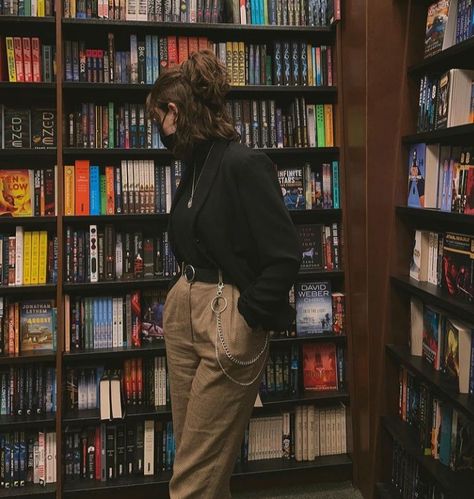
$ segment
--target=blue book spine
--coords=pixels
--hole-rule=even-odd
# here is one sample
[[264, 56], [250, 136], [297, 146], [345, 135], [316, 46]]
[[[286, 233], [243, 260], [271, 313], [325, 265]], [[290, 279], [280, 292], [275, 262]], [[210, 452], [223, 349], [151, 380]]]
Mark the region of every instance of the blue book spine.
[[257, 11], [256, 4], [258, 0], [248, 0], [250, 1], [251, 19], [251, 24], [253, 25], [258, 24], [257, 19]]
[[99, 166], [90, 166], [90, 186], [89, 184], [90, 192], [90, 215], [100, 215], [100, 181]]
[[160, 64], [159, 57], [159, 39], [157, 35], [153, 35], [152, 38], [152, 59], [153, 57], [152, 64], [153, 70], [152, 75], [152, 79], [151, 83], [153, 84], [158, 77], [159, 75]]
[[261, 83], [260, 80], [261, 68], [260, 70], [261, 58], [261, 53], [260, 46], [256, 46], [255, 49], [255, 54], [254, 75], [254, 83], [255, 85], [259, 85]]
[[166, 452], [166, 462], [167, 460], [166, 466], [167, 470], [171, 470], [172, 462], [172, 431], [171, 422], [167, 422], [167, 431]]
[[276, 25], [277, 23], [276, 8], [276, 4], [277, 0], [268, 0], [268, 12], [269, 24], [272, 25]]
[[97, 350], [100, 346], [99, 345], [99, 337], [98, 332], [99, 328], [98, 324], [99, 312], [99, 305], [98, 301], [100, 301], [96, 298], [93, 298], [92, 301], [93, 310], [92, 319], [93, 343], [93, 348]]
[[274, 70], [274, 85], [282, 85], [283, 81], [282, 70], [282, 49], [281, 42], [274, 42], [274, 62], [273, 66]]
[[444, 404], [441, 409], [441, 435], [440, 442], [439, 459], [442, 464], [449, 466], [450, 461], [451, 441], [452, 415], [452, 408]]
[[258, 24], [263, 25], [264, 23], [264, 11], [263, 0], [257, 0], [258, 8]]
[[300, 59], [301, 63], [300, 78], [300, 82], [303, 86], [308, 84], [308, 71], [307, 50], [307, 46], [306, 42], [301, 42], [300, 49], [300, 54], [301, 52]]
[[471, 4], [470, 11], [470, 24], [469, 37], [474, 36], [474, 8]]
[[[315, 63], [316, 77], [316, 84], [317, 86], [321, 86], [322, 85], [321, 70], [321, 56], [320, 56], [318, 61], [317, 57], [314, 58], [316, 65]], [[315, 54], [316, 57], [316, 51], [314, 47], [313, 50], [315, 50], [314, 54]]]
[[146, 35], [145, 40], [145, 54], [146, 76], [146, 84], [153, 84], [153, 58], [152, 39], [152, 35]]
[[339, 163], [336, 159], [332, 163], [332, 176], [333, 198], [333, 208], [335, 209], [339, 209], [340, 207], [340, 200], [339, 177]]
[[113, 346], [113, 331], [112, 327], [113, 321], [113, 303], [112, 298], [107, 298], [107, 348], [112, 348]]

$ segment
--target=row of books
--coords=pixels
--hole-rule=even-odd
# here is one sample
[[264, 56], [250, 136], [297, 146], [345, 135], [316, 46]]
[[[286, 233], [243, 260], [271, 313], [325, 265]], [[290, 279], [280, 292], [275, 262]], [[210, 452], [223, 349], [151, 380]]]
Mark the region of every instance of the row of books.
[[295, 98], [290, 104], [280, 106], [276, 104], [275, 100], [228, 100], [226, 104], [236, 130], [241, 137], [242, 142], [251, 147], [258, 148], [307, 147], [334, 147], [334, 137], [333, 104], [306, 104], [305, 97]]
[[42, 43], [38, 37], [10, 37], [0, 38], [0, 80], [12, 82], [43, 82], [50, 83], [55, 81], [55, 46]]
[[53, 0], [0, 0], [0, 15], [13, 16], [22, 16], [41, 17], [54, 15], [55, 6]]
[[112, 297], [103, 296], [99, 297], [78, 297], [66, 295], [65, 304], [65, 352], [87, 349], [101, 349], [121, 347], [136, 347], [163, 339], [163, 327], [162, 316], [165, 298], [164, 291], [152, 290], [135, 291], [125, 295]]
[[408, 206], [438, 209], [449, 212], [474, 215], [474, 160], [472, 155], [473, 151], [470, 147], [455, 146], [416, 144], [411, 147], [410, 152], [408, 185], [409, 189], [408, 198]]
[[445, 495], [443, 491], [424, 467], [420, 465], [417, 458], [410, 455], [405, 450], [400, 444], [394, 441], [393, 446], [392, 458], [391, 483], [403, 498], [408, 499], [428, 498], [431, 499], [445, 499]]
[[17, 431], [0, 433], [0, 488], [13, 489], [36, 485], [42, 486], [57, 482], [56, 467], [56, 432], [41, 430], [39, 431]]
[[472, 450], [474, 434], [474, 422], [464, 414], [436, 396], [426, 385], [421, 382], [405, 368], [400, 367], [400, 396], [399, 409], [400, 417], [416, 430], [419, 448], [424, 455], [430, 456], [455, 471], [468, 469], [473, 470]]
[[14, 301], [0, 296], [0, 347], [2, 355], [19, 355], [26, 354], [36, 351], [53, 351], [56, 347], [57, 317], [57, 310], [53, 300], [47, 299], [28, 300]]
[[168, 36], [146, 35], [141, 41], [136, 34], [130, 35], [130, 41], [126, 51], [117, 51], [115, 47], [115, 38], [113, 33], [108, 33], [108, 48], [88, 48], [85, 41], [64, 41], [64, 81], [100, 83], [153, 84], [160, 73], [168, 68], [186, 61], [192, 53], [205, 48], [213, 50], [221, 62], [226, 66], [230, 84], [235, 86], [254, 85], [296, 85], [333, 86], [333, 70], [332, 47], [324, 45], [320, 46], [312, 46], [303, 41], [274, 42], [272, 46], [264, 44], [248, 44], [242, 41], [210, 42], [206, 37]]
[[158, 474], [163, 471], [171, 470], [174, 459], [175, 447], [172, 421], [150, 420], [136, 422], [130, 421], [115, 424], [102, 422], [99, 426], [71, 427], [67, 428], [64, 435], [64, 473], [66, 481], [81, 480], [112, 481], [128, 476], [148, 476]]
[[318, 391], [332, 391], [341, 390], [345, 388], [345, 359], [344, 348], [331, 342], [325, 342], [323, 343], [306, 343], [302, 345], [303, 367], [303, 385], [305, 390]]
[[170, 400], [165, 356], [158, 356], [153, 358], [136, 358], [125, 360], [121, 369], [109, 369], [103, 366], [92, 368], [70, 368], [66, 370], [66, 410], [71, 411], [94, 409], [101, 409], [101, 419], [112, 419], [111, 415], [107, 418], [103, 418], [108, 409], [108, 399], [109, 393], [114, 395], [114, 390], [103, 389], [114, 379], [118, 380], [117, 400], [111, 400], [111, 406], [118, 404], [126, 409], [133, 406], [158, 407], [168, 406]]
[[35, 367], [11, 367], [0, 371], [0, 415], [22, 418], [26, 418], [48, 414], [55, 414], [57, 405], [56, 396], [56, 371], [54, 367], [44, 367], [39, 365]]
[[444, 314], [437, 309], [420, 301], [416, 297], [411, 297], [411, 330], [410, 334], [411, 350], [413, 355], [421, 356], [436, 370], [442, 371], [448, 379], [454, 382], [460, 393], [474, 393], [474, 346], [471, 341], [472, 327], [467, 325]]
[[439, 286], [451, 296], [462, 301], [472, 302], [474, 298], [474, 237], [469, 235], [452, 233], [440, 233], [425, 231], [416, 231], [413, 246], [413, 254], [410, 269], [410, 277], [421, 282], [427, 282]]
[[283, 333], [290, 336], [310, 336], [314, 334], [328, 334], [341, 335], [345, 334], [345, 294], [340, 292], [331, 292], [331, 283], [328, 281], [314, 282], [298, 283], [290, 289], [289, 297], [289, 301], [292, 306], [296, 308], [296, 319], [293, 331]]
[[140, 232], [118, 232], [113, 224], [108, 224], [103, 227], [92, 225], [87, 229], [76, 229], [66, 226], [66, 256], [65, 260], [66, 282], [74, 283], [145, 279], [170, 278], [176, 273], [176, 262], [169, 246], [168, 232], [164, 232], [160, 235], [147, 236]]
[[227, 22], [238, 24], [293, 25], [326, 26], [341, 19], [340, 0], [311, 0], [307, 2], [302, 0], [291, 0], [287, 2], [280, 0], [269, 0], [268, 3], [261, 0], [242, 0], [238, 2], [227, 3], [222, 0], [188, 0], [178, 3], [167, 0], [153, 0], [146, 2], [137, 0], [125, 2], [125, 0], [93, 0], [87, 3], [80, 0], [65, 0], [64, 5], [64, 18], [97, 18], [136, 21], [208, 23]]
[[418, 132], [424, 132], [468, 124], [471, 120], [471, 104], [473, 89], [474, 71], [461, 69], [452, 69], [439, 76], [425, 76], [420, 79], [420, 86], [417, 129]]
[[16, 106], [12, 107], [0, 104], [1, 119], [0, 128], [0, 140], [2, 149], [21, 149], [25, 148], [40, 149], [52, 149], [56, 147], [57, 133], [56, 113], [55, 109], [40, 107], [28, 108]]
[[51, 168], [17, 169], [18, 170], [0, 169], [0, 191], [2, 194], [0, 205], [0, 217], [7, 216], [54, 216], [56, 213], [56, 201], [57, 167]]
[[64, 204], [65, 215], [97, 215], [169, 213], [172, 200], [182, 175], [182, 161], [174, 160], [168, 165], [157, 164], [152, 160], [121, 160], [120, 166], [105, 166], [91, 165], [90, 160], [76, 160], [74, 165], [66, 165], [64, 172], [65, 177]]
[[434, 55], [469, 38], [474, 35], [474, 19], [470, 2], [466, 0], [437, 0], [428, 6], [425, 39], [425, 49], [424, 54], [426, 58]]
[[307, 162], [303, 167], [291, 168], [282, 168], [278, 169], [278, 177], [286, 207], [290, 210], [333, 209], [340, 209], [339, 170], [339, 163], [336, 159], [330, 163], [323, 163], [314, 166]]
[[302, 272], [320, 270], [339, 270], [343, 268], [342, 251], [342, 238], [341, 227], [339, 223], [335, 222], [329, 225], [317, 224], [300, 224], [296, 226], [299, 239], [303, 251], [300, 269]]
[[23, 226], [17, 226], [14, 237], [0, 234], [0, 270], [1, 282], [3, 286], [38, 285], [49, 283], [56, 283], [57, 279], [58, 245], [57, 237], [50, 234], [46, 231], [24, 231]]
[[[305, 98], [301, 97], [282, 107], [278, 106], [274, 100], [235, 100], [227, 102], [227, 108], [233, 120], [235, 128], [240, 135], [243, 143], [256, 148], [311, 147], [334, 147], [333, 104], [306, 104]], [[96, 148], [141, 148], [164, 148], [160, 140], [156, 122], [147, 117], [144, 104], [125, 104], [115, 105], [112, 101], [105, 105], [100, 105], [93, 103], [83, 103], [74, 110], [68, 113], [68, 122], [67, 147]]]

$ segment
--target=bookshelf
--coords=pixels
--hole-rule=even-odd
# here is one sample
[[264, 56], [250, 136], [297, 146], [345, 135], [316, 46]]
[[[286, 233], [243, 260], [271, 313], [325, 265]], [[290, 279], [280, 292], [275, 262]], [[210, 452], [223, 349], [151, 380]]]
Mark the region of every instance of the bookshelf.
[[[469, 124], [427, 132], [417, 132], [417, 124], [420, 78], [426, 75], [439, 75], [452, 68], [474, 69], [472, 59], [473, 39], [469, 39], [425, 59], [423, 54], [427, 11], [430, 2], [418, 2], [414, 0], [400, 1], [373, 9], [373, 13], [382, 14], [394, 20], [390, 33], [393, 47], [397, 47], [398, 55], [392, 62], [389, 75], [380, 75], [381, 59], [373, 55], [373, 70], [369, 81], [378, 83], [390, 96], [390, 103], [383, 109], [374, 105], [372, 111], [372, 126], [382, 122], [390, 123], [385, 131], [390, 137], [375, 133], [368, 143], [374, 158], [383, 153], [387, 159], [383, 182], [387, 195], [383, 200], [377, 198], [377, 182], [382, 181], [382, 176], [374, 179], [368, 196], [369, 208], [378, 212], [373, 217], [374, 222], [383, 218], [387, 221], [383, 229], [374, 225], [372, 242], [370, 246], [372, 253], [384, 251], [388, 261], [371, 269], [381, 274], [373, 282], [372, 293], [380, 295], [373, 303], [371, 319], [376, 325], [370, 335], [375, 338], [373, 371], [380, 376], [374, 391], [371, 452], [371, 493], [373, 497], [388, 498], [406, 498], [394, 484], [392, 478], [398, 461], [408, 463], [429, 484], [444, 492], [446, 498], [474, 497], [473, 472], [469, 470], [456, 471], [431, 456], [431, 452], [423, 452], [418, 429], [399, 406], [403, 376], [424, 387], [447, 408], [452, 408], [469, 421], [474, 417], [472, 395], [459, 393], [458, 383], [441, 370], [437, 372], [422, 356], [412, 355], [410, 348], [410, 298], [418, 298], [424, 305], [435, 307], [445, 316], [472, 325], [474, 317], [472, 304], [456, 299], [440, 286], [408, 277], [415, 230], [425, 230], [440, 233], [453, 232], [470, 235], [474, 234], [472, 216], [426, 208], [412, 208], [407, 206], [407, 182], [410, 145], [420, 143], [456, 146], [471, 144], [474, 130], [473, 125]], [[374, 46], [384, 41], [379, 31], [373, 40]]]
[[[347, 212], [346, 183], [349, 174], [346, 170], [343, 151], [346, 143], [346, 128], [342, 106], [345, 95], [342, 83], [342, 60], [349, 55], [342, 49], [343, 23], [332, 27], [279, 26], [118, 21], [91, 19], [62, 19], [62, 1], [56, 0], [57, 16], [44, 18], [0, 16], [0, 25], [27, 36], [40, 35], [54, 40], [56, 47], [56, 81], [52, 83], [16, 83], [0, 82], [0, 99], [25, 95], [27, 103], [36, 99], [56, 103], [57, 119], [57, 148], [45, 150], [0, 150], [0, 169], [38, 161], [42, 165], [57, 164], [57, 216], [5, 219], [0, 219], [0, 231], [20, 225], [26, 227], [44, 227], [56, 233], [59, 247], [64, 248], [66, 226], [86, 227], [90, 224], [110, 224], [131, 227], [154, 225], [158, 228], [166, 228], [168, 214], [64, 216], [64, 166], [79, 158], [97, 160], [101, 165], [121, 159], [152, 159], [163, 162], [172, 159], [169, 151], [153, 149], [91, 149], [65, 147], [64, 112], [71, 103], [80, 102], [85, 95], [89, 101], [111, 96], [114, 100], [142, 102], [150, 89], [151, 85], [63, 82], [63, 41], [76, 37], [101, 41], [106, 30], [123, 38], [137, 32], [142, 34], [207, 35], [212, 41], [235, 40], [257, 43], [296, 39], [319, 44], [330, 44], [335, 47], [334, 62], [336, 81], [332, 87], [253, 85], [232, 88], [229, 96], [244, 99], [254, 96], [285, 101], [302, 95], [311, 103], [334, 103], [335, 147], [263, 149], [276, 162], [319, 162], [338, 159], [340, 163], [341, 209], [295, 211], [290, 213], [295, 224], [340, 222], [347, 227], [349, 216]], [[146, 497], [151, 493], [165, 490], [170, 478], [170, 472], [164, 472], [152, 477], [129, 477], [111, 482], [81, 481], [72, 482], [64, 480], [64, 431], [71, 426], [97, 425], [100, 421], [98, 410], [68, 411], [64, 407], [65, 373], [68, 367], [101, 365], [105, 362], [119, 363], [136, 357], [151, 358], [164, 353], [164, 343], [136, 348], [114, 348], [64, 352], [65, 311], [65, 296], [102, 296], [139, 288], [166, 289], [170, 279], [161, 278], [91, 283], [65, 283], [65, 256], [63, 251], [58, 252], [58, 279], [56, 284], [0, 288], [0, 296], [24, 297], [49, 296], [57, 298], [57, 353], [45, 352], [37, 355], [0, 357], [0, 365], [23, 365], [33, 361], [55, 366], [57, 379], [57, 405], [55, 417], [30, 421], [32, 425], [43, 424], [56, 429], [57, 483], [43, 487], [28, 487], [19, 490], [18, 495], [64, 498], [80, 496], [87, 492], [98, 498], [108, 497], [112, 492], [118, 497]], [[352, 400], [357, 379], [352, 380], [351, 297], [351, 257], [344, 251], [344, 270], [322, 271], [300, 274], [296, 280], [330, 280], [334, 291], [346, 291], [346, 336], [323, 335], [309, 338], [291, 337], [273, 337], [271, 346], [301, 345], [305, 342], [319, 342], [330, 341], [346, 349], [346, 388], [335, 392], [302, 392], [295, 395], [262, 397], [263, 407], [255, 409], [255, 415], [277, 414], [283, 408], [290, 409], [297, 405], [314, 404], [323, 408], [341, 402], [347, 406], [348, 454], [319, 457], [309, 462], [285, 461], [281, 459], [254, 461], [237, 466], [232, 477], [236, 487], [250, 486], [257, 482], [270, 484], [296, 476], [305, 480], [356, 479], [358, 443], [353, 444], [351, 430], [357, 423], [352, 407]], [[154, 409], [143, 408], [127, 411], [126, 420], [142, 420], [146, 418], [171, 418], [169, 407]], [[25, 422], [0, 418], [0, 427], [22, 428]], [[11, 491], [0, 489], [0, 498], [12, 496]], [[346, 248], [353, 236], [348, 229]]]

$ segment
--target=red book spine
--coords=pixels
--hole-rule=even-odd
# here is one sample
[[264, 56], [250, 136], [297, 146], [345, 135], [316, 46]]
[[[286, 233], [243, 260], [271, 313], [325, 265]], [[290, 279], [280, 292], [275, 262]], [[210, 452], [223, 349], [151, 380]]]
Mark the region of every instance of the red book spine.
[[89, 160], [76, 160], [75, 165], [75, 207], [76, 215], [89, 215], [90, 207], [89, 178]]
[[95, 479], [99, 481], [101, 480], [101, 435], [100, 426], [96, 427], [95, 434]]
[[198, 40], [198, 44], [199, 50], [207, 49], [208, 47], [208, 41], [207, 37], [199, 37]]
[[329, 86], [333, 86], [333, 73], [332, 52], [332, 47], [328, 45], [326, 53], [327, 57], [327, 85]]
[[14, 50], [15, 62], [17, 82], [24, 82], [25, 78], [23, 62], [23, 58], [22, 41], [20, 37], [14, 37]]
[[143, 401], [143, 363], [141, 358], [137, 358], [136, 361], [137, 365], [136, 372], [137, 386], [138, 404], [141, 405]]
[[132, 404], [136, 406], [137, 400], [137, 380], [136, 376], [137, 374], [137, 370], [136, 359], [131, 359], [131, 371], [130, 375], [131, 385], [131, 394]]
[[40, 43], [39, 38], [33, 37], [31, 40], [32, 64], [33, 82], [41, 82], [41, 56]]
[[177, 40], [175, 36], [169, 36], [167, 37], [168, 43], [168, 67], [171, 67], [178, 64], [178, 55]]
[[179, 38], [178, 36], [178, 58], [179, 64], [181, 64], [186, 61], [189, 57], [188, 46], [188, 38], [184, 36], [180, 36]]
[[24, 64], [25, 82], [33, 82], [32, 67], [31, 39], [27, 37], [23, 37], [22, 40], [23, 52]]
[[199, 44], [198, 37], [189, 37], [188, 40], [188, 47], [189, 57], [192, 53], [200, 51], [199, 50]]
[[141, 328], [141, 316], [140, 295], [140, 291], [136, 291], [131, 294], [131, 300], [132, 322], [132, 345], [137, 347], [141, 346], [141, 338], [140, 334]]
[[124, 364], [124, 380], [125, 388], [126, 402], [127, 406], [131, 405], [132, 403], [132, 397], [131, 376], [131, 360], [126, 360]]

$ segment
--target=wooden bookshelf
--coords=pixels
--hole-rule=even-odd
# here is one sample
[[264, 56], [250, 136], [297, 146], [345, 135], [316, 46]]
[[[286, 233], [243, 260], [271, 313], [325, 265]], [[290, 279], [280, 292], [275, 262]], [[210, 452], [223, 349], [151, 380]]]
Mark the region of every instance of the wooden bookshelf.
[[[369, 189], [368, 206], [372, 213], [371, 238], [369, 249], [370, 273], [375, 276], [371, 279], [369, 299], [372, 347], [371, 370], [377, 378], [372, 405], [371, 446], [372, 473], [370, 482], [372, 497], [404, 497], [391, 484], [394, 443], [398, 445], [413, 459], [431, 482], [443, 490], [449, 499], [474, 497], [474, 473], [453, 470], [433, 458], [422, 454], [417, 429], [402, 420], [399, 414], [399, 373], [402, 366], [438, 398], [469, 418], [474, 418], [472, 395], [460, 394], [456, 383], [452, 383], [442, 372], [436, 371], [420, 357], [411, 355], [409, 346], [410, 332], [410, 297], [417, 297], [425, 304], [437, 307], [447, 316], [470, 322], [474, 319], [474, 305], [456, 299], [441, 287], [409, 278], [409, 271], [415, 230], [430, 230], [436, 232], [459, 232], [474, 235], [474, 219], [467, 215], [445, 212], [434, 209], [419, 209], [407, 207], [408, 187], [408, 158], [410, 146], [417, 143], [456, 145], [472, 144], [474, 125], [470, 124], [420, 133], [416, 131], [418, 112], [420, 78], [425, 75], [438, 75], [452, 68], [472, 68], [473, 38], [425, 59], [423, 55], [428, 1], [402, 0], [372, 8], [372, 28], [377, 33], [371, 39], [373, 49], [371, 58], [372, 68], [369, 85], [382, 87], [386, 95], [390, 95], [390, 103], [386, 106], [381, 94], [379, 104], [372, 105], [369, 129], [374, 130], [383, 123], [387, 124], [383, 132], [375, 132], [368, 142], [373, 161], [371, 171], [380, 157], [388, 158], [381, 176], [374, 172]], [[389, 74], [382, 74], [383, 58], [375, 55], [375, 50], [387, 49], [384, 39], [391, 39], [391, 53], [398, 52], [391, 62]], [[376, 12], [378, 17], [395, 20], [388, 33], [375, 28]], [[382, 252], [386, 261], [375, 256]]]
[[[25, 35], [37, 34], [55, 40], [57, 73], [55, 83], [18, 83], [0, 82], [0, 98], [27, 96], [31, 100], [54, 99], [57, 113], [57, 147], [53, 149], [0, 150], [0, 168], [33, 164], [58, 165], [57, 217], [0, 218], [0, 230], [21, 225], [27, 227], [42, 227], [56, 231], [60, 248], [65, 247], [65, 226], [70, 225], [79, 226], [94, 223], [120, 224], [164, 227], [168, 221], [168, 214], [86, 216], [64, 216], [63, 196], [64, 166], [81, 157], [103, 162], [121, 159], [155, 159], [163, 162], [172, 158], [167, 150], [141, 149], [97, 149], [67, 148], [65, 144], [63, 117], [68, 105], [86, 95], [91, 99], [110, 93], [123, 101], [129, 97], [144, 99], [151, 85], [100, 84], [64, 82], [63, 41], [77, 37], [101, 40], [108, 30], [122, 37], [137, 32], [148, 34], [205, 35], [214, 40], [242, 40], [257, 43], [296, 39], [321, 44], [332, 44], [336, 47], [333, 63], [337, 82], [334, 87], [248, 85], [231, 89], [230, 96], [249, 98], [254, 95], [285, 100], [300, 95], [315, 103], [334, 103], [335, 147], [261, 149], [277, 162], [314, 162], [340, 159], [341, 208], [332, 210], [308, 210], [290, 212], [294, 224], [340, 222], [347, 227], [349, 222], [346, 186], [348, 181], [355, 178], [345, 168], [344, 149], [347, 142], [343, 108], [343, 59], [349, 57], [350, 50], [342, 48], [342, 24], [328, 28], [281, 26], [113, 21], [93, 19], [61, 19], [62, 1], [56, 0], [57, 17], [44, 18], [0, 16], [0, 26]], [[154, 493], [158, 485], [168, 486], [170, 472], [153, 477], [139, 477], [108, 482], [66, 482], [63, 478], [63, 433], [66, 427], [100, 423], [98, 411], [67, 412], [64, 406], [65, 368], [80, 365], [99, 365], [104, 362], [162, 354], [165, 348], [163, 343], [131, 349], [125, 348], [64, 352], [64, 295], [101, 295], [129, 289], [166, 288], [170, 280], [165, 278], [91, 283], [65, 283], [64, 252], [59, 250], [58, 281], [55, 285], [11, 287], [0, 288], [0, 294], [18, 297], [55, 296], [57, 306], [57, 352], [47, 352], [18, 357], [0, 357], [0, 366], [21, 365], [34, 362], [55, 363], [57, 379], [57, 415], [26, 419], [0, 417], [0, 429], [22, 429], [26, 423], [30, 427], [55, 427], [57, 438], [57, 484], [41, 487], [27, 487], [13, 491], [0, 490], [0, 497], [34, 496], [64, 498], [89, 493], [98, 498], [104, 498], [115, 492], [119, 498]], [[294, 337], [273, 337], [270, 344], [278, 346], [311, 342], [330, 341], [346, 347], [346, 389], [332, 392], [302, 392], [293, 396], [263, 397], [264, 407], [255, 411], [279, 411], [299, 404], [334, 405], [342, 402], [347, 405], [348, 427], [357, 432], [359, 427], [351, 402], [357, 380], [351, 381], [357, 363], [352, 361], [350, 265], [352, 259], [345, 250], [342, 270], [301, 273], [297, 280], [330, 280], [337, 289], [346, 291], [346, 336], [322, 335], [308, 338]], [[361, 479], [362, 474], [356, 473], [359, 443], [348, 433], [348, 454], [320, 457], [311, 462], [302, 462], [278, 460], [258, 461], [236, 468], [233, 479], [244, 481], [254, 476], [272, 481], [280, 474], [298, 473], [312, 480], [325, 478], [315, 471], [329, 472], [334, 479]], [[127, 410], [127, 419], [171, 418], [170, 408], [148, 409]], [[348, 241], [353, 236], [348, 229]]]

